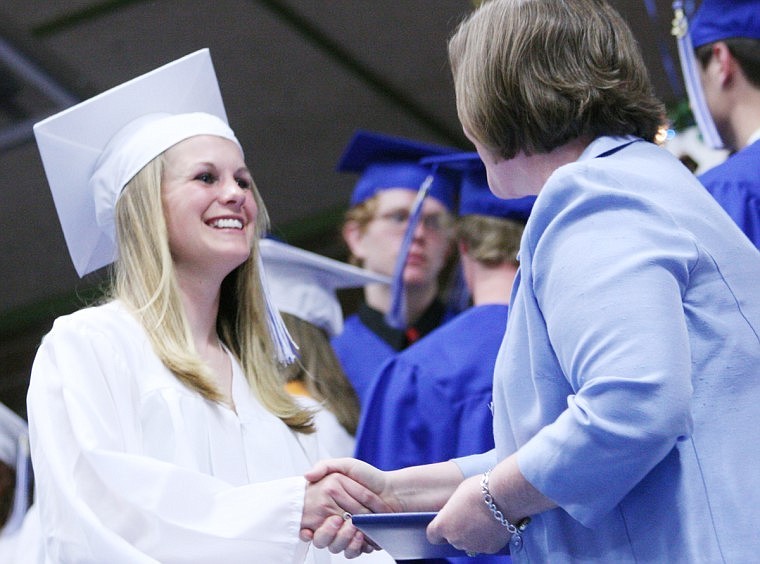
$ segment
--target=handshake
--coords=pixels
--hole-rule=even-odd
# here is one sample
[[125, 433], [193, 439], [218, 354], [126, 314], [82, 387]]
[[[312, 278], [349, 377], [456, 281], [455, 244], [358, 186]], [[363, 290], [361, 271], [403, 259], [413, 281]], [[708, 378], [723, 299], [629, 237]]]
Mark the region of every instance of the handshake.
[[353, 558], [378, 548], [368, 541], [360, 531], [354, 527], [350, 519], [351, 514], [366, 513], [383, 513], [405, 511], [404, 506], [390, 489], [390, 482], [386, 477], [389, 473], [381, 471], [364, 462], [349, 458], [322, 461], [305, 475], [307, 482], [301, 526], [300, 537], [303, 541], [312, 541], [317, 548], [327, 548], [333, 553], [344, 552], [347, 558]]
[[[331, 553], [343, 552], [347, 558], [354, 558], [377, 548], [351, 523], [350, 514], [402, 512], [439, 512], [427, 528], [427, 539], [433, 544], [448, 543], [469, 553], [496, 553], [511, 539], [508, 529], [495, 519], [483, 499], [480, 475], [464, 479], [458, 465], [450, 461], [389, 471], [382, 471], [364, 462], [349, 458], [321, 461], [305, 475], [307, 482], [300, 534], [301, 541], [310, 541], [318, 548], [328, 548]], [[535, 508], [542, 510], [555, 505], [536, 492], [542, 501]], [[509, 459], [504, 467], [509, 471], [517, 471], [516, 461]]]

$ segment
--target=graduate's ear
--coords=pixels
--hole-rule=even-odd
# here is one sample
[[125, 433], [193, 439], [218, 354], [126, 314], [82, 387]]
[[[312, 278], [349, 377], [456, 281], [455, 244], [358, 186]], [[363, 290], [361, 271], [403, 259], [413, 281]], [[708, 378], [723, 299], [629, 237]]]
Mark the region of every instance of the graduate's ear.
[[721, 87], [724, 87], [732, 81], [736, 72], [741, 72], [741, 69], [725, 42], [719, 41], [712, 45], [711, 49], [712, 53], [711, 59], [716, 65], [716, 71]]
[[364, 230], [358, 221], [352, 220], [348, 220], [344, 225], [342, 229], [342, 235], [351, 254], [359, 260], [364, 260], [364, 251], [362, 243], [363, 242]]

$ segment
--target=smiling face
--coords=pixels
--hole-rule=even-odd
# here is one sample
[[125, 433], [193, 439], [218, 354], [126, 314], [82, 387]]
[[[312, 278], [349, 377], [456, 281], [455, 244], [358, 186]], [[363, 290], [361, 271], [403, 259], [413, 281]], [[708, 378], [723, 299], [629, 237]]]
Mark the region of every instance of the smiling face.
[[234, 142], [220, 137], [204, 135], [190, 138], [175, 145], [164, 153], [164, 171], [162, 179], [162, 201], [172, 255], [177, 273], [216, 274], [222, 278], [241, 264], [249, 257], [255, 235], [255, 219], [258, 211], [252, 192], [254, 185], [239, 148]]

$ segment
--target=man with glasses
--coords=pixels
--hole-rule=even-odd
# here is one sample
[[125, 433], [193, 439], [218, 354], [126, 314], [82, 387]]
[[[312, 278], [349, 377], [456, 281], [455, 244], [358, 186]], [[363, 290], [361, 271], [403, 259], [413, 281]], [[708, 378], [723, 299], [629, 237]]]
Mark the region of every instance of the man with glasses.
[[[385, 360], [439, 326], [446, 317], [446, 309], [439, 297], [439, 276], [446, 265], [452, 250], [452, 216], [455, 176], [444, 170], [433, 175], [428, 195], [423, 202], [419, 222], [413, 233], [401, 278], [406, 302], [406, 323], [400, 328], [391, 326], [385, 317], [392, 305], [392, 288], [382, 284], [370, 284], [364, 288], [364, 299], [357, 312], [346, 319], [343, 332], [331, 340], [335, 351], [361, 402], [372, 378]], [[342, 233], [351, 255], [351, 262], [376, 273], [392, 276], [400, 252], [413, 205], [419, 189], [431, 172], [430, 168], [418, 164], [419, 158], [455, 152], [451, 149], [367, 131], [358, 131], [351, 140], [338, 166], [340, 171], [361, 173], [354, 189]]]

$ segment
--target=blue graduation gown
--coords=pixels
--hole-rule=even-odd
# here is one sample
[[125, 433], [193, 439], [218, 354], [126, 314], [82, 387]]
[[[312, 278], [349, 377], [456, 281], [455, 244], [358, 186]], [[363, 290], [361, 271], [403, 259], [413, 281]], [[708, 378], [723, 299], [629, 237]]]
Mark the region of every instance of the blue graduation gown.
[[384, 362], [419, 338], [428, 334], [448, 319], [446, 308], [439, 300], [434, 300], [416, 323], [405, 331], [392, 328], [385, 323], [383, 314], [363, 303], [356, 314], [350, 316], [345, 320], [343, 332], [331, 339], [331, 343], [345, 373], [357, 393], [360, 404], [364, 404], [366, 393], [374, 377]]
[[[448, 460], [454, 457], [484, 452], [494, 447], [491, 408], [493, 368], [506, 325], [508, 307], [504, 305], [484, 305], [470, 308], [386, 362], [374, 380], [366, 396], [362, 417], [357, 434], [356, 457], [383, 469], [392, 469]], [[451, 562], [467, 561], [471, 564], [508, 563], [510, 557], [481, 555], [475, 558], [450, 559]]]
[[731, 156], [726, 161], [702, 174], [699, 179], [706, 188], [756, 246], [760, 249], [760, 139]]
[[504, 305], [485, 305], [471, 308], [386, 362], [379, 372], [367, 394], [362, 417], [357, 434], [356, 457], [386, 470], [447, 460], [454, 457], [482, 452], [493, 448], [491, 401], [494, 362], [505, 330], [508, 307]]

